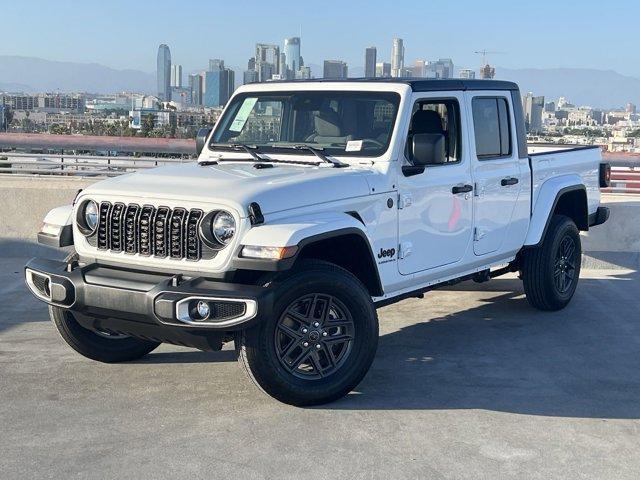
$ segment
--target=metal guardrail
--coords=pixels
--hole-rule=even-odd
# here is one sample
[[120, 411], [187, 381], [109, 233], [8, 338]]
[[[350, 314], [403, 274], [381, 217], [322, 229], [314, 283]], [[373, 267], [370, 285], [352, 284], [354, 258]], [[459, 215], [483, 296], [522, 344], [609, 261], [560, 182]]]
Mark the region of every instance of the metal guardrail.
[[188, 158], [169, 158], [147, 157], [113, 156], [80, 155], [68, 154], [32, 154], [8, 152], [0, 153], [0, 158], [7, 156], [7, 160], [0, 160], [0, 174], [60, 175], [65, 176], [103, 176], [108, 177], [115, 176], [141, 169], [153, 168], [159, 166], [190, 162], [195, 160]]
[[[0, 157], [7, 157], [7, 160], [0, 160], [0, 175], [5, 174], [54, 175], [70, 176], [111, 177], [138, 170], [152, 168], [159, 166], [191, 162], [195, 160], [190, 158], [169, 158], [147, 157], [83, 155], [65, 154], [36, 154], [26, 153], [0, 152]], [[602, 192], [615, 193], [640, 193], [640, 167], [612, 167], [612, 173], [611, 188], [603, 189]]]

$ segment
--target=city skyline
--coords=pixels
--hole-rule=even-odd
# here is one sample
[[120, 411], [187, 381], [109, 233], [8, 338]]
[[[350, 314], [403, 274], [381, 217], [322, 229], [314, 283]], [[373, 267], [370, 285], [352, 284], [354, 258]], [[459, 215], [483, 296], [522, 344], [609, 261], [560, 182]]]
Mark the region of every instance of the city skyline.
[[[173, 57], [178, 58], [186, 74], [202, 68], [200, 58], [225, 58], [230, 67], [241, 71], [246, 63], [247, 52], [256, 42], [282, 43], [283, 39], [301, 35], [307, 64], [321, 65], [325, 59], [341, 59], [351, 67], [364, 67], [363, 51], [367, 46], [376, 45], [378, 61], [391, 59], [391, 42], [394, 37], [403, 38], [406, 46], [404, 61], [409, 66], [415, 59], [450, 57], [461, 67], [477, 69], [482, 61], [472, 52], [483, 49], [507, 51], [498, 60], [490, 58], [490, 63], [507, 68], [546, 68], [563, 67], [612, 69], [622, 74], [640, 78], [640, 66], [635, 49], [636, 40], [633, 28], [622, 28], [618, 8], [604, 8], [594, 1], [582, 2], [579, 8], [543, 0], [537, 3], [536, 10], [498, 0], [478, 5], [467, 0], [453, 5], [399, 5], [383, 8], [382, 2], [368, 2], [366, 7], [358, 2], [348, 5], [331, 1], [318, 5], [306, 6], [303, 12], [295, 2], [278, 2], [266, 10], [256, 2], [240, 5], [216, 5], [216, 15], [189, 15], [186, 21], [176, 21], [176, 13], [165, 0], [154, 3], [154, 8], [120, 1], [110, 3], [108, 14], [87, 16], [94, 0], [87, 0], [81, 9], [68, 0], [64, 0], [44, 18], [32, 17], [27, 13], [45, 2], [37, 0], [24, 5], [16, 4], [3, 8], [3, 35], [11, 40], [0, 45], [0, 55], [23, 55], [63, 61], [94, 62], [120, 69], [134, 69], [152, 73], [154, 65], [145, 52], [162, 43], [171, 44]], [[629, 18], [635, 18], [640, 11], [640, 5], [626, 1], [618, 4]], [[207, 10], [206, 2], [186, 0], [180, 6], [187, 11]], [[77, 19], [75, 28], [61, 29], [49, 28], [58, 18], [68, 24], [70, 15]], [[597, 24], [598, 34], [584, 35], [584, 27]], [[245, 14], [248, 9], [259, 10], [261, 14], [248, 21]], [[21, 28], [21, 18], [32, 18], [31, 28]], [[140, 28], [147, 23], [154, 24], [154, 29]], [[360, 28], [363, 24], [376, 28]], [[111, 21], [118, 18], [117, 27]], [[283, 16], [282, 11], [293, 12]], [[579, 35], [580, 42], [573, 41]]]

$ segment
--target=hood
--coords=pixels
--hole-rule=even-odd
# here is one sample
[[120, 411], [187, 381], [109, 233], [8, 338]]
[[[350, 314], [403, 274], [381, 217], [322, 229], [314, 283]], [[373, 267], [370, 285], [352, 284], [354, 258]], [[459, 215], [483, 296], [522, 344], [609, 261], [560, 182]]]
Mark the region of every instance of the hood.
[[196, 163], [189, 163], [156, 168], [110, 178], [88, 187], [82, 194], [118, 195], [129, 197], [223, 204], [233, 206], [244, 215], [250, 202], [257, 202], [265, 214], [327, 202], [369, 195], [367, 176], [373, 174], [371, 170], [363, 168], [340, 168], [277, 164], [272, 168], [256, 169], [253, 163], [230, 162], [202, 167]]

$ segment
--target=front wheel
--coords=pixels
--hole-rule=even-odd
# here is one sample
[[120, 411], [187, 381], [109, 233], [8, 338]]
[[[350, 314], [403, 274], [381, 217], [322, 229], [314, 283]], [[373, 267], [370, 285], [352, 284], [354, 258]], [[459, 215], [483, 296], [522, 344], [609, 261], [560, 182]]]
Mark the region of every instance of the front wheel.
[[49, 310], [51, 319], [63, 339], [71, 347], [85, 357], [105, 363], [125, 362], [138, 359], [153, 351], [160, 343], [143, 340], [109, 331], [96, 331], [90, 330], [80, 325], [71, 312], [60, 307], [50, 306]]
[[257, 326], [242, 333], [238, 340], [239, 360], [252, 380], [266, 393], [285, 403], [298, 406], [307, 406], [327, 403], [343, 397], [359, 383], [368, 371], [376, 352], [378, 337], [378, 320], [370, 295], [360, 281], [347, 271], [337, 266], [322, 262], [307, 262], [294, 273], [279, 281], [275, 280], [276, 300], [272, 317], [264, 320]]
[[554, 311], [562, 309], [568, 304], [575, 292], [579, 278], [581, 263], [581, 243], [578, 229], [572, 219], [562, 215], [554, 215], [551, 219], [541, 246], [525, 250], [523, 254], [522, 275], [526, 297], [530, 304], [537, 309], [548, 311]]

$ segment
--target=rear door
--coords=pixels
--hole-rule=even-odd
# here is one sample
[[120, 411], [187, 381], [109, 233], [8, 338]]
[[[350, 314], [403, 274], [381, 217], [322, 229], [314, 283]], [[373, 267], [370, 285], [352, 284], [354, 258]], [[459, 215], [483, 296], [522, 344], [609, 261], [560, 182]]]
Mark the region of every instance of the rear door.
[[519, 160], [513, 116], [512, 96], [508, 93], [494, 92], [471, 92], [467, 93], [472, 113], [472, 159], [474, 183], [474, 254], [479, 256], [502, 251], [514, 217], [521, 218], [528, 218], [529, 201], [527, 195], [521, 195], [522, 188], [528, 186], [528, 167], [525, 160]]

